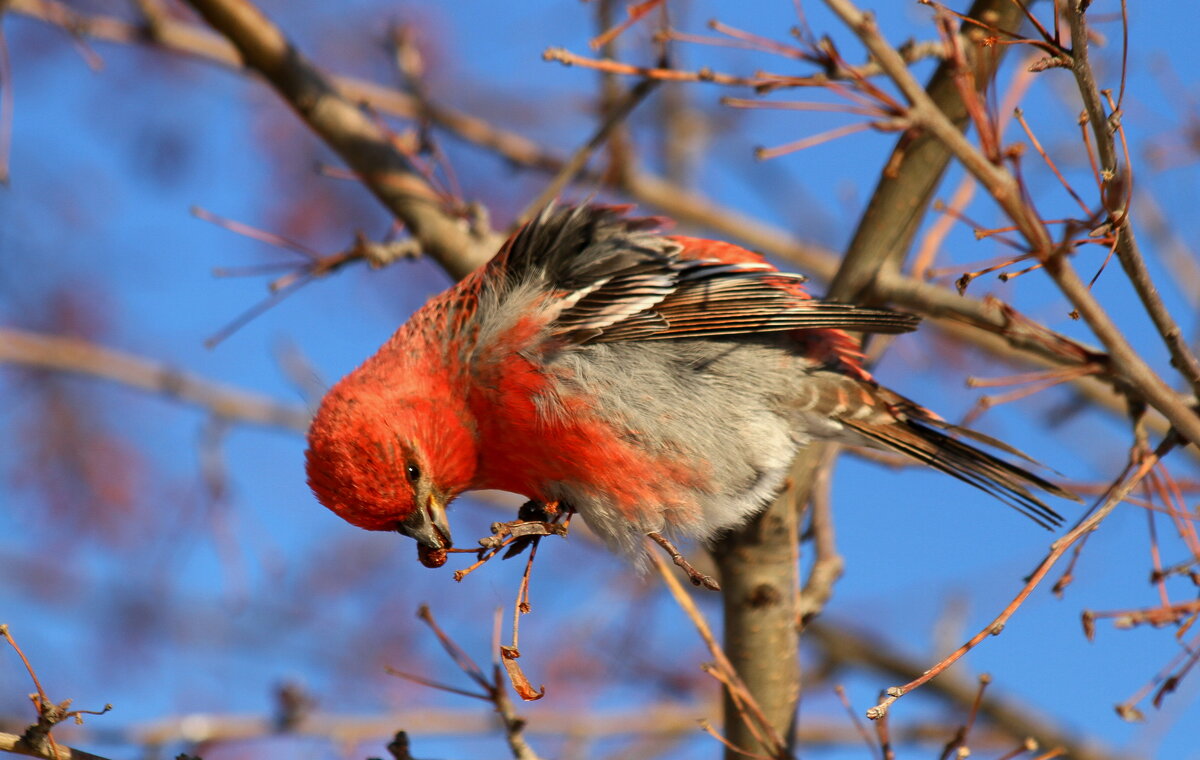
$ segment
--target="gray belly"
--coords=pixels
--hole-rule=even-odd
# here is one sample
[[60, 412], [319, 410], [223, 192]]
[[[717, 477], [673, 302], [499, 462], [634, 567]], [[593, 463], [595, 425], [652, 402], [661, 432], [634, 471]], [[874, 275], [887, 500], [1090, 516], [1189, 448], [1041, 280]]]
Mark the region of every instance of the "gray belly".
[[787, 348], [786, 343], [768, 338], [758, 342], [727, 342], [716, 340], [658, 341], [585, 345], [567, 350], [552, 361], [553, 390], [538, 399], [540, 413], [548, 418], [567, 413], [566, 399], [580, 394], [609, 421], [628, 432], [628, 441], [651, 457], [667, 456], [692, 463], [705, 473], [706, 488], [689, 487], [695, 508], [685, 519], [676, 519], [667, 504], [647, 505], [635, 522], [617, 512], [611, 499], [573, 483], [555, 484], [556, 497], [571, 505], [612, 548], [634, 557], [641, 556], [642, 536], [649, 531], [662, 531], [705, 541], [755, 515], [779, 490], [795, 452], [810, 439], [803, 415], [795, 411], [809, 364]]

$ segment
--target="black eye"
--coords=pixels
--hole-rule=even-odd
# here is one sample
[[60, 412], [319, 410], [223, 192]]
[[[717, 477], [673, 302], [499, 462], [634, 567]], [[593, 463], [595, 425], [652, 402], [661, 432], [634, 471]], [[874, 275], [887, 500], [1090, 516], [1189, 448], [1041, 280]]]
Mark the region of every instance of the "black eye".
[[420, 480], [421, 472], [417, 465], [410, 463], [406, 467], [406, 476], [410, 483], [415, 483]]

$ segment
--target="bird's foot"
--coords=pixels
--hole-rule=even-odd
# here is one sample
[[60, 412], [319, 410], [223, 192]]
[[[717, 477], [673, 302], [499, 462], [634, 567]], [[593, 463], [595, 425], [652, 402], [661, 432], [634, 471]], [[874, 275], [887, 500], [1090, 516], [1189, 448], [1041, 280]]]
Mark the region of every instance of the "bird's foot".
[[460, 581], [472, 572], [505, 550], [502, 559], [508, 559], [537, 544], [543, 536], [557, 535], [565, 537], [569, 531], [569, 523], [573, 511], [569, 509], [559, 510], [557, 503], [552, 504], [553, 513], [546, 510], [545, 505], [531, 501], [522, 506], [516, 521], [491, 523], [491, 536], [479, 539], [477, 549], [450, 549], [451, 552], [459, 551], [477, 553], [477, 559], [472, 565], [454, 573], [455, 580]]
[[563, 524], [540, 521], [517, 520], [509, 522], [496, 522], [491, 525], [491, 535], [478, 541], [480, 547], [485, 550], [494, 550], [510, 543], [512, 538], [517, 540], [514, 545], [519, 542], [522, 546], [535, 538], [552, 535], [566, 536], [568, 532], [567, 526]]
[[702, 587], [718, 592], [721, 588], [715, 579], [698, 571], [679, 551], [670, 540], [656, 532], [650, 532], [646, 535], [665, 550], [674, 562], [687, 576], [693, 585]]
[[567, 536], [569, 527], [569, 519], [559, 522], [562, 513], [557, 502], [544, 503], [530, 500], [519, 509], [517, 521], [493, 523], [491, 527], [492, 535], [479, 540], [480, 549], [497, 551], [505, 546], [509, 547], [501, 559], [506, 559], [518, 555], [541, 537], [552, 535]]

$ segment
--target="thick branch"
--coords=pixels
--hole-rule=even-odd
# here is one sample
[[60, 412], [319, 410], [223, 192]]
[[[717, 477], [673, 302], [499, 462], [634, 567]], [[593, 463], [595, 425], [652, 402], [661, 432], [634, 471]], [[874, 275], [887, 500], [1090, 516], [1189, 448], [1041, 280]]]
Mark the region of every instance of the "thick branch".
[[[892, 175], [883, 173], [847, 253], [832, 280], [828, 296], [834, 300], [854, 301], [866, 295], [880, 271], [886, 268], [896, 270], [907, 251], [919, 222], [949, 160], [949, 154], [935, 139], [924, 136], [913, 141], [903, 136], [894, 151], [894, 160], [906, 170]], [[812, 444], [799, 455], [792, 471], [797, 481], [797, 500], [779, 498], [767, 514], [788, 512], [793, 530], [797, 508], [809, 501], [821, 467], [832, 464], [825, 445]], [[953, 81], [952, 63], [942, 62], [928, 86], [938, 106], [953, 114], [962, 126], [966, 124], [966, 112]], [[1009, 7], [1010, 3], [1000, 0], [980, 0], [970, 11], [976, 15]], [[755, 667], [772, 667], [773, 650], [761, 649], [753, 652]], [[802, 616], [798, 597], [792, 612], [791, 626], [795, 627], [813, 615]], [[778, 530], [772, 540], [783, 545], [795, 540], [795, 533]], [[731, 608], [726, 600], [727, 649], [735, 645], [729, 631]], [[835, 574], [823, 594], [828, 599]], [[726, 543], [742, 539], [736, 533]], [[828, 553], [833, 550], [826, 545], [823, 552]]]
[[[797, 628], [802, 618], [797, 576], [796, 516], [801, 506], [809, 501], [819, 469], [830, 462], [825, 445], [812, 444], [799, 455], [792, 471], [795, 487], [776, 499], [766, 512], [744, 529], [730, 534], [715, 549], [725, 591], [725, 646], [738, 671], [760, 703], [770, 704], [773, 725], [790, 733], [800, 686], [800, 668], [794, 657], [779, 657], [779, 652], [793, 653], [798, 642]], [[931, 134], [914, 139], [902, 136], [888, 165], [900, 167], [895, 173], [883, 172], [849, 249], [833, 277], [827, 297], [852, 303], [870, 295], [871, 284], [885, 267], [897, 271], [950, 157], [949, 151]], [[957, 130], [966, 127], [967, 111], [955, 82], [954, 62], [944, 60], [921, 95], [951, 118]], [[1015, 23], [1019, 13], [1008, 0], [977, 0], [970, 12], [975, 18], [994, 13]], [[751, 748], [758, 746], [741, 728], [727, 699], [725, 724], [727, 737], [737, 746]], [[998, 52], [980, 66], [982, 80], [990, 79], [1000, 58]], [[822, 605], [832, 592], [835, 572], [820, 593]], [[828, 559], [816, 569], [832, 569]], [[726, 751], [727, 760], [734, 760], [735, 752]], [[730, 581], [738, 583], [736, 595]], [[824, 554], [833, 550], [824, 545]]]
[[[719, 570], [723, 596], [724, 624], [723, 645], [730, 662], [758, 704], [764, 716], [789, 748], [794, 740], [796, 708], [801, 688], [797, 618], [799, 582], [798, 574], [797, 505], [806, 502], [812, 473], [809, 464], [798, 461], [791, 473], [792, 486], [779, 495], [769, 507], [743, 527], [727, 535], [713, 547], [713, 555]], [[725, 737], [735, 746], [754, 752], [768, 751], [739, 711], [734, 700], [726, 693], [724, 716]], [[726, 749], [727, 760], [742, 758], [735, 750]]]
[[[845, 255], [842, 266], [831, 284], [827, 297], [852, 303], [878, 299], [871, 285], [882, 270], [898, 271], [900, 262], [909, 249], [951, 158], [951, 153], [941, 141], [931, 134], [919, 134], [914, 137], [904, 135], [895, 148], [861, 219]], [[943, 60], [922, 92], [958, 131], [964, 130], [969, 122], [968, 110], [956, 84], [957, 64], [954, 60]], [[977, 0], [966, 15], [1002, 28], [1016, 28], [1022, 19], [1020, 5], [1009, 0]], [[963, 45], [979, 61], [972, 61], [976, 88], [983, 89], [993, 80], [1006, 48], [1002, 46], [983, 47], [968, 38]], [[980, 31], [969, 26], [963, 34], [970, 35]]]
[[478, 240], [468, 232], [466, 223], [447, 214], [441, 199], [411, 167], [407, 159], [393, 146], [383, 128], [337, 90], [334, 82], [291, 45], [280, 30], [254, 6], [242, 0], [191, 0], [191, 4], [212, 26], [232, 42], [247, 67], [262, 75], [299, 116], [355, 171], [370, 190], [408, 229], [424, 250], [455, 278], [460, 279], [492, 255], [500, 242], [489, 234]]
[[22, 737], [12, 734], [0, 732], [0, 752], [4, 752], [49, 760], [106, 760], [105, 758], [93, 754], [63, 746], [57, 747], [57, 752], [52, 749], [47, 752], [38, 751], [22, 742]]

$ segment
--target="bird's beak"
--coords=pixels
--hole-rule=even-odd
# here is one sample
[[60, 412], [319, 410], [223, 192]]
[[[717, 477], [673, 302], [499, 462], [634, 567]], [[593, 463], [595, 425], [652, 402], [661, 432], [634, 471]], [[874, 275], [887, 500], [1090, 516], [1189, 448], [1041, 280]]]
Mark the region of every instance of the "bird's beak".
[[398, 525], [398, 531], [413, 538], [421, 545], [431, 549], [443, 549], [450, 548], [452, 544], [444, 503], [436, 494], [429, 494], [425, 507], [417, 509], [406, 519]]

